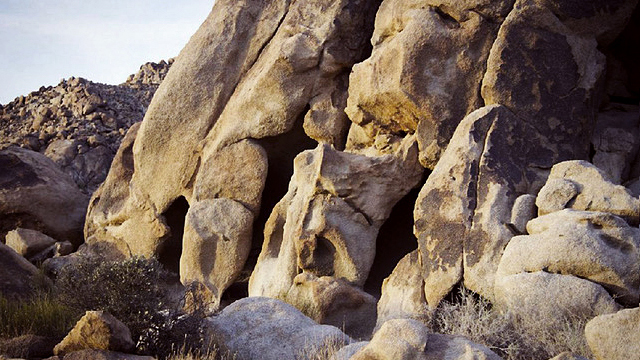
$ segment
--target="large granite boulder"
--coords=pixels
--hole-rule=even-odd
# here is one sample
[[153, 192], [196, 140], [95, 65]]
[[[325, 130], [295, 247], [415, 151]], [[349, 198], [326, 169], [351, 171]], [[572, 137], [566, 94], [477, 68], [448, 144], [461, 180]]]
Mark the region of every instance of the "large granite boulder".
[[595, 318], [588, 322], [585, 328], [585, 335], [589, 346], [596, 360], [618, 360], [631, 359], [638, 356], [640, 352], [640, 308], [622, 310], [613, 314], [602, 315]]
[[[500, 287], [504, 277], [541, 271], [564, 276], [572, 275], [583, 281], [591, 281], [604, 287], [618, 302], [628, 305], [637, 305], [640, 299], [640, 275], [637, 271], [640, 267], [640, 230], [630, 226], [622, 219], [614, 215], [606, 213], [577, 211], [567, 209], [536, 218], [527, 224], [528, 235], [513, 237], [507, 246], [501, 259], [496, 278], [496, 288]], [[513, 302], [508, 293], [503, 293], [503, 301]], [[549, 295], [545, 295], [546, 301], [552, 301]]]
[[566, 208], [578, 210], [595, 211], [611, 213], [623, 218], [633, 225], [637, 225], [640, 221], [640, 199], [635, 197], [623, 186], [617, 185], [611, 181], [606, 173], [595, 166], [585, 161], [566, 161], [554, 165], [549, 175], [548, 181], [540, 191], [536, 200], [539, 215], [543, 215]]
[[26, 297], [32, 293], [35, 277], [39, 273], [38, 269], [21, 255], [5, 244], [0, 243], [0, 293], [3, 297], [13, 299]]
[[18, 227], [37, 230], [61, 241], [68, 240], [78, 246], [83, 242], [82, 229], [89, 197], [81, 192], [75, 182], [47, 157], [37, 152], [16, 147], [11, 147], [0, 151], [0, 238], [3, 239], [7, 232]]
[[238, 301], [225, 308], [221, 313], [207, 319], [207, 336], [214, 344], [218, 344], [220, 348], [242, 359], [281, 359], [312, 358], [319, 355], [313, 351], [322, 351], [323, 345], [334, 341], [346, 344], [350, 343], [351, 339], [336, 327], [325, 325], [319, 325], [292, 306], [281, 301], [274, 299], [259, 297], [250, 297]]

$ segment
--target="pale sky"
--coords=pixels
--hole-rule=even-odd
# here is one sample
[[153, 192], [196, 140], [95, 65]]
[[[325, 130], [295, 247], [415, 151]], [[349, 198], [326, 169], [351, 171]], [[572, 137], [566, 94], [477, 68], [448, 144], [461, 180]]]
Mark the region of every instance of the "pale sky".
[[135, 73], [143, 63], [150, 61], [157, 62], [177, 55], [211, 10], [214, 0], [0, 0], [0, 104], [6, 104], [18, 96], [27, 94], [43, 86], [56, 85], [63, 79], [74, 76], [109, 84], [118, 84], [124, 82], [129, 74]]

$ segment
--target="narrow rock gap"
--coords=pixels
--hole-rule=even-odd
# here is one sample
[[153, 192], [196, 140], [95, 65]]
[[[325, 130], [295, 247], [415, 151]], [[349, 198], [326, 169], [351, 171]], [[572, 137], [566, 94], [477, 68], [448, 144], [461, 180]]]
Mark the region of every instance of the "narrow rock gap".
[[172, 203], [162, 215], [165, 219], [165, 223], [170, 229], [170, 235], [163, 242], [159, 249], [158, 258], [159, 262], [163, 264], [166, 269], [179, 275], [179, 265], [182, 252], [182, 241], [186, 216], [189, 209], [189, 205], [186, 199], [181, 195]]
[[253, 235], [251, 251], [240, 276], [236, 282], [228, 288], [223, 295], [223, 299], [237, 299], [248, 296], [248, 279], [256, 264], [264, 241], [264, 226], [274, 207], [284, 196], [287, 192], [290, 181], [293, 174], [293, 160], [302, 151], [315, 148], [318, 144], [306, 135], [303, 128], [303, 118], [309, 110], [308, 105], [301, 113], [289, 132], [277, 136], [254, 140], [265, 149], [268, 157], [268, 171], [264, 189], [262, 195], [260, 212], [253, 225]]
[[395, 205], [388, 220], [384, 223], [379, 232], [376, 243], [376, 255], [369, 275], [364, 285], [364, 290], [374, 296], [379, 298], [381, 294], [381, 288], [383, 280], [389, 276], [398, 263], [404, 256], [417, 248], [417, 240], [413, 233], [413, 212], [416, 200], [420, 191], [421, 187], [417, 187], [411, 191]]

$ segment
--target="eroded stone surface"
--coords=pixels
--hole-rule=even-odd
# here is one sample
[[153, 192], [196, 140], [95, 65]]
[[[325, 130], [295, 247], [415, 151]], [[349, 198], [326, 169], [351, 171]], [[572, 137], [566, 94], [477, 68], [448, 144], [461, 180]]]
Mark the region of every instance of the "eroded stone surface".
[[315, 150], [302, 152], [295, 160], [293, 177], [287, 194], [275, 207], [265, 227], [265, 242], [249, 284], [249, 295], [256, 296], [282, 297], [293, 284], [293, 279], [300, 271], [309, 272], [319, 276], [332, 276], [344, 279], [354, 285], [361, 287], [366, 280], [375, 255], [375, 242], [378, 230], [389, 215], [393, 206], [413, 187], [420, 181], [423, 170], [417, 161], [417, 146], [413, 137], [408, 137], [395, 153], [374, 157], [337, 151], [328, 145], [319, 145]]

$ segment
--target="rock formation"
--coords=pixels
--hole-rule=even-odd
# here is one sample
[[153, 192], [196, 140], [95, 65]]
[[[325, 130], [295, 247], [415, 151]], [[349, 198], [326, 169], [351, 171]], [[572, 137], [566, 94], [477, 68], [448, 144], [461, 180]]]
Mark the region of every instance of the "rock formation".
[[[215, 311], [226, 304], [222, 299], [231, 286], [252, 297], [235, 302], [208, 322], [223, 346], [255, 359], [269, 346], [274, 357], [293, 356], [305, 335], [316, 345], [335, 335], [367, 339], [374, 334], [370, 342], [350, 343], [336, 355], [340, 358], [498, 358], [492, 351], [459, 337], [429, 333], [422, 323], [457, 286], [467, 288], [500, 310], [525, 318], [540, 317], [542, 328], [553, 328], [575, 315], [597, 319], [626, 314], [624, 307], [637, 307], [640, 296], [640, 141], [640, 77], [638, 49], [640, 13], [637, 0], [596, 1], [490, 0], [300, 0], [294, 1], [216, 0], [213, 10], [174, 62], [147, 65], [116, 89], [75, 78], [2, 107], [4, 137], [47, 156], [12, 147], [0, 152], [0, 165], [12, 170], [0, 173], [0, 197], [17, 188], [27, 202], [44, 201], [35, 211], [18, 201], [0, 202], [4, 233], [20, 227], [40, 231], [58, 240], [82, 241], [65, 233], [77, 230], [84, 211], [55, 221], [54, 205], [62, 199], [35, 197], [47, 191], [79, 194], [69, 209], [81, 208], [92, 190], [84, 225], [85, 252], [108, 248], [116, 257], [153, 256], [179, 275], [182, 284], [198, 290]], [[413, 220], [413, 238], [393, 228], [403, 218]], [[400, 259], [393, 271], [380, 269], [379, 257]], [[110, 91], [126, 101], [119, 108], [104, 98]], [[157, 86], [142, 122], [134, 125], [129, 119], [140, 117]], [[376, 278], [386, 276], [381, 289], [369, 289]], [[270, 323], [274, 314], [282, 314], [283, 324]], [[387, 232], [383, 251], [379, 246], [383, 227]], [[393, 213], [406, 201], [412, 208]], [[595, 354], [610, 352], [592, 345]], [[280, 299], [298, 308], [308, 319]]]

